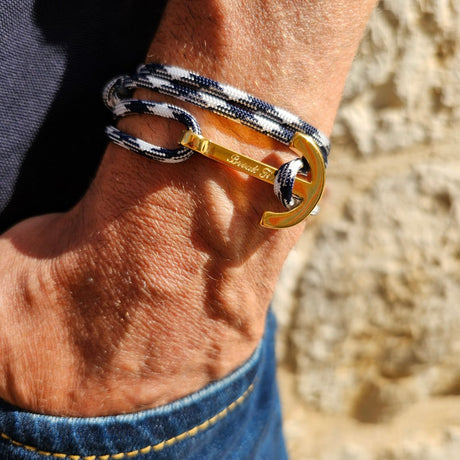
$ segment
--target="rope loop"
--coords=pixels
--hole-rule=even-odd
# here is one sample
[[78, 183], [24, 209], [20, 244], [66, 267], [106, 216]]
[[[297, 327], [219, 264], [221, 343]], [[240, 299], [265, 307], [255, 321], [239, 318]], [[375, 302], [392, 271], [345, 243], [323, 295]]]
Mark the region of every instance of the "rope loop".
[[308, 172], [308, 166], [303, 158], [295, 158], [295, 159], [285, 163], [280, 166], [275, 175], [274, 186], [274, 193], [285, 208], [290, 209], [297, 205], [298, 201], [293, 193], [293, 188], [295, 179], [300, 172], [304, 174]]
[[[187, 111], [179, 107], [170, 104], [144, 100], [131, 99], [121, 100], [116, 96], [110, 101], [113, 114], [118, 118], [134, 114], [148, 114], [178, 121], [185, 125], [187, 129], [192, 131], [197, 134], [201, 134], [201, 129], [196, 119]], [[108, 126], [105, 133], [111, 142], [154, 160], [166, 163], [176, 163], [184, 161], [192, 155], [193, 151], [185, 147], [181, 147], [174, 149], [170, 149], [154, 145], [124, 132], [113, 126]]]

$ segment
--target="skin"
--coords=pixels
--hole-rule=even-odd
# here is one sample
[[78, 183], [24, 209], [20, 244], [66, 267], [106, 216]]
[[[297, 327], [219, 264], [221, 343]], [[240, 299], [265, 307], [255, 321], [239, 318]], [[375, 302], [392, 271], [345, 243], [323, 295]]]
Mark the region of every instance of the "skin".
[[[303, 231], [303, 224], [287, 230], [266, 230], [257, 225], [263, 210], [281, 210], [267, 185], [197, 155], [179, 165], [156, 164], [109, 143], [96, 178], [84, 198], [70, 212], [36, 217], [18, 224], [0, 238], [0, 398], [24, 408], [41, 413], [81, 416], [109, 415], [154, 407], [184, 396], [231, 372], [249, 357], [262, 337], [267, 309], [284, 259]], [[265, 0], [171, 0], [145, 60], [178, 65], [240, 88], [301, 116], [326, 134], [330, 134], [348, 71], [375, 1]], [[279, 165], [285, 149], [279, 144], [251, 130], [200, 109], [175, 102], [189, 109], [197, 118], [206, 137], [259, 160]], [[176, 123], [146, 116], [133, 116], [120, 121], [120, 128], [159, 145], [174, 146], [181, 129]], [[147, 92], [138, 92], [140, 97], [161, 99]]]

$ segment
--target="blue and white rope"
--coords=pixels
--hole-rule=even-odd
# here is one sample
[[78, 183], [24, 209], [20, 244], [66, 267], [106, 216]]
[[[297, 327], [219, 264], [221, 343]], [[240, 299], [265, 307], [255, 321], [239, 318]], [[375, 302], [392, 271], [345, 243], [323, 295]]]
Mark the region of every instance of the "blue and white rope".
[[[187, 111], [179, 107], [173, 105], [146, 100], [128, 99], [118, 101], [112, 108], [113, 114], [117, 117], [122, 117], [133, 114], [149, 114], [175, 120], [181, 122], [190, 130], [197, 134], [201, 134], [201, 129], [196, 119]], [[183, 161], [189, 158], [194, 152], [186, 147], [182, 147], [175, 149], [169, 149], [151, 144], [143, 140], [126, 133], [113, 126], [106, 127], [106, 133], [109, 139], [116, 144], [142, 155], [155, 160], [168, 163], [175, 163]]]
[[[106, 85], [103, 94], [104, 102], [117, 118], [134, 113], [151, 114], [180, 121], [189, 129], [198, 134], [200, 129], [196, 119], [186, 110], [167, 104], [148, 101], [131, 99], [132, 92], [137, 88], [143, 88], [187, 102], [208, 110], [252, 128], [285, 144], [289, 145], [295, 133], [299, 132], [309, 135], [314, 139], [321, 151], [326, 165], [330, 149], [329, 139], [318, 130], [296, 116], [282, 109], [267, 103], [247, 93], [231, 86], [222, 84], [192, 72], [176, 67], [157, 64], [146, 64], [139, 67], [136, 74], [117, 77]], [[106, 132], [110, 140], [124, 147], [159, 161], [176, 162], [186, 160], [193, 152], [184, 148], [171, 150], [153, 145], [129, 135], [113, 127], [108, 127]], [[293, 196], [292, 191], [296, 175], [300, 172], [304, 173], [308, 171], [308, 165], [300, 157], [281, 166], [275, 177], [274, 190], [276, 195], [285, 207], [289, 208], [295, 205], [296, 201]]]

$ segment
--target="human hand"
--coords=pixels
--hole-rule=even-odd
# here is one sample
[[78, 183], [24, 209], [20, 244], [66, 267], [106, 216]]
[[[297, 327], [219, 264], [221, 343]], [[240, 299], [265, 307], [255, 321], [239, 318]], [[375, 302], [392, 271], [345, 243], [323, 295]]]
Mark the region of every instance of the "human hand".
[[[283, 261], [302, 231], [302, 226], [276, 232], [258, 227], [261, 212], [277, 206], [268, 186], [196, 155], [182, 165], [158, 165], [110, 144], [94, 182], [83, 200], [69, 213], [43, 216], [23, 222], [2, 236], [0, 243], [0, 398], [34, 411], [67, 415], [101, 415], [133, 411], [166, 403], [191, 392], [230, 372], [249, 357], [262, 335], [266, 311]], [[373, 1], [348, 3], [268, 1], [264, 2], [171, 0], [147, 58], [185, 67], [246, 90], [296, 113], [324, 132], [330, 133], [345, 79]], [[232, 122], [193, 108], [205, 135], [219, 143], [258, 159], [280, 164], [283, 150], [277, 143]], [[121, 121], [122, 129], [159, 145], [171, 146], [180, 136], [175, 124], [141, 115]]]

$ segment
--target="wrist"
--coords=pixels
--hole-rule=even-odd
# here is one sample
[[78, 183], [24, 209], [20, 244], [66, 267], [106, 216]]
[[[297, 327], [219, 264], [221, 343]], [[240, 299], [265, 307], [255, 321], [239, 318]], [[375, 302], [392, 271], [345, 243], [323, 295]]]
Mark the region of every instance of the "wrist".
[[[179, 211], [180, 218], [162, 218], [162, 210], [151, 216], [137, 201], [128, 199], [116, 211], [96, 213], [107, 202], [96, 181], [91, 193], [98, 193], [99, 199], [83, 200], [71, 213], [26, 221], [6, 234], [3, 241], [7, 242], [2, 259], [15, 258], [14, 266], [20, 268], [9, 282], [18, 287], [15, 297], [2, 297], [2, 324], [8, 325], [7, 331], [0, 333], [2, 383], [0, 387], [0, 397], [29, 410], [64, 415], [101, 415], [133, 411], [166, 403], [192, 392], [229, 373], [250, 356], [262, 334], [266, 305], [259, 309], [251, 287], [246, 292], [247, 270], [238, 268], [239, 261], [225, 264], [193, 224], [190, 193], [180, 192], [187, 212]], [[154, 198], [148, 194], [149, 206]]]

